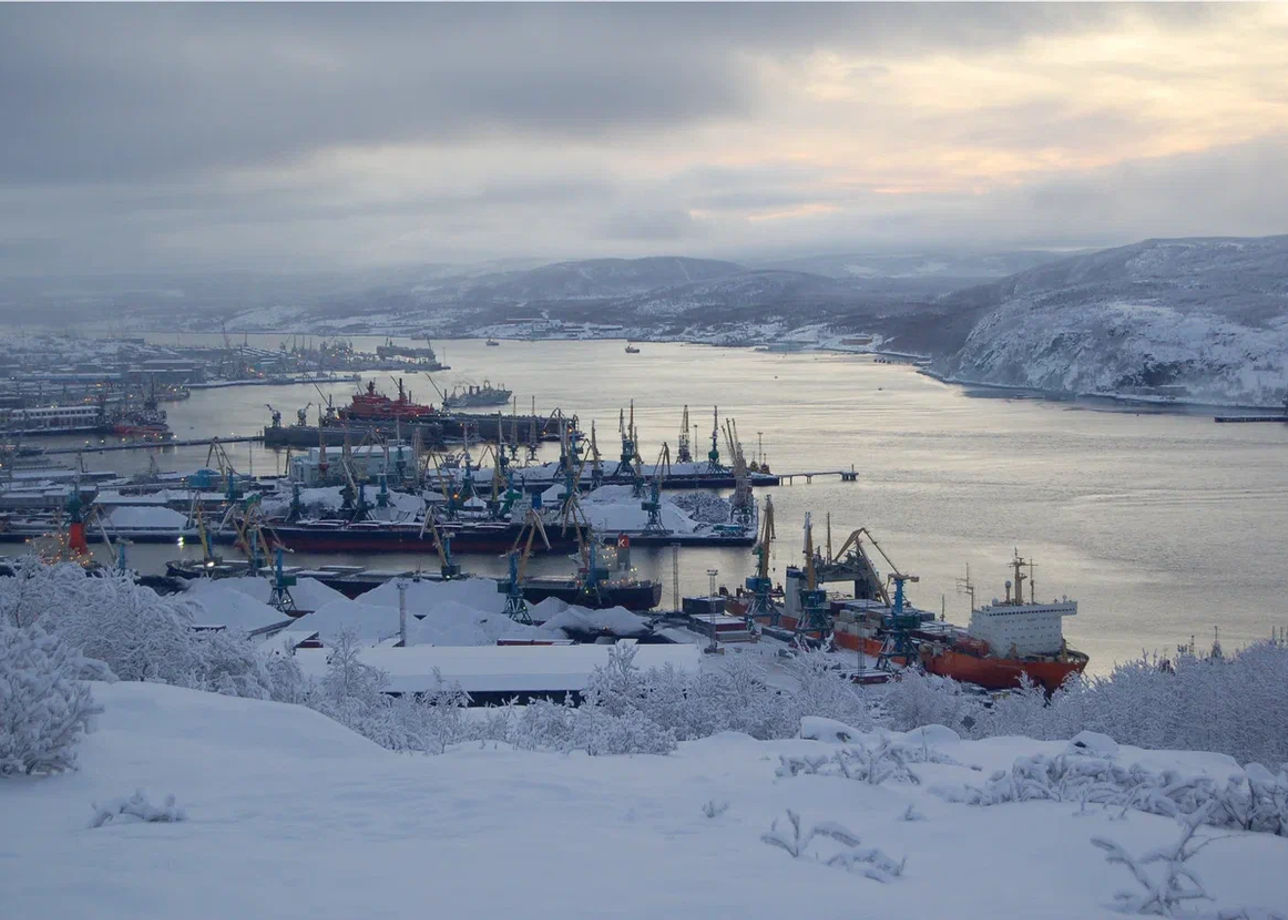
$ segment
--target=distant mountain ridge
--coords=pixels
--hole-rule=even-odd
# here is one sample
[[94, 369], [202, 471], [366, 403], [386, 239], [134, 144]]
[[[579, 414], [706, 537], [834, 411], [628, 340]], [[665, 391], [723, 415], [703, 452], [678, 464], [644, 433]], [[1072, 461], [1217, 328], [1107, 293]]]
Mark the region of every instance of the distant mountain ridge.
[[1270, 404], [1280, 402], [1288, 385], [1288, 235], [1260, 238], [1210, 238], [1158, 239], [1069, 258], [950, 295], [943, 300], [944, 306], [974, 318], [962, 345], [939, 365], [948, 375], [963, 380], [1038, 388], [1065, 393], [1127, 392], [1160, 395], [1220, 403]]

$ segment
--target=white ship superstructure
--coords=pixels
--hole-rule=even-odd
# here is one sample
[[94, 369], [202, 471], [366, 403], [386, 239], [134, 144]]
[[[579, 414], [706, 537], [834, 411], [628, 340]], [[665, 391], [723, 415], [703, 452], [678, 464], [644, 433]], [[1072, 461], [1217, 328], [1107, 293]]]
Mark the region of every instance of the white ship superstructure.
[[1006, 583], [1007, 595], [1004, 600], [996, 600], [973, 610], [967, 632], [973, 638], [987, 642], [994, 655], [1006, 657], [1044, 655], [1059, 653], [1063, 644], [1062, 618], [1077, 614], [1077, 602], [1066, 598], [1048, 603], [1039, 603], [1031, 590], [1029, 602], [1024, 600], [1023, 582], [1028, 578], [1022, 571], [1025, 561], [1017, 554], [1011, 564], [1015, 570], [1015, 581]]

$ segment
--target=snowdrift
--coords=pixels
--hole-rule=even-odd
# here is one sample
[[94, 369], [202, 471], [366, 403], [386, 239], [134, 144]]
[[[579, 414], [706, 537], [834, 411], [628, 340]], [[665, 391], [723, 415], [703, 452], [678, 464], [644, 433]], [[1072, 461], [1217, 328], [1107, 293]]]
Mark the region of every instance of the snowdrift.
[[[936, 731], [895, 738], [920, 754], [909, 766], [921, 781], [873, 784], [835, 776], [781, 772], [782, 758], [827, 758], [848, 745], [807, 739], [762, 743], [731, 733], [681, 745], [672, 755], [624, 757], [534, 753], [472, 743], [433, 758], [388, 753], [308, 709], [147, 684], [125, 683], [93, 687], [106, 712], [82, 748], [80, 773], [0, 783], [0, 823], [21, 833], [8, 839], [0, 869], [6, 916], [123, 918], [333, 918], [414, 916], [432, 904], [435, 913], [456, 918], [606, 916], [625, 918], [680, 916], [769, 920], [799, 913], [802, 900], [820, 917], [878, 916], [1076, 918], [1113, 917], [1113, 892], [1134, 884], [1122, 867], [1109, 865], [1090, 838], [1109, 837], [1136, 854], [1177, 840], [1177, 822], [1153, 815], [1043, 801], [980, 807], [945, 800], [931, 790], [936, 783], [981, 779], [1021, 756], [1061, 753], [1066, 744], [1014, 738], [970, 743]], [[1267, 917], [1288, 904], [1288, 840], [1266, 834], [1222, 831], [1190, 861], [1214, 900], [1195, 907]], [[91, 830], [92, 806], [130, 795], [140, 788], [155, 802], [172, 793], [188, 819], [177, 823], [112, 823]], [[884, 884], [827, 857], [835, 850], [855, 857], [868, 847], [903, 867]], [[813, 836], [796, 858], [762, 837], [791, 838], [790, 811]], [[1193, 765], [1184, 754], [1153, 752], [1183, 769]], [[862, 838], [853, 849], [840, 838]]]

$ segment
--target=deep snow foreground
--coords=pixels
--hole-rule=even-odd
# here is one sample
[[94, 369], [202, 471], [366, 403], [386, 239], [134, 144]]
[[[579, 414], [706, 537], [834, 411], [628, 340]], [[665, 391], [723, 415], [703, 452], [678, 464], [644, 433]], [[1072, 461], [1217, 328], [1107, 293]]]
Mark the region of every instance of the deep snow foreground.
[[[1061, 752], [1066, 744], [1010, 738], [978, 742], [942, 741], [929, 732], [926, 747], [961, 764], [916, 764], [922, 784], [873, 786], [833, 776], [777, 775], [781, 755], [818, 755], [837, 750], [834, 743], [799, 740], [763, 743], [732, 733], [681, 745], [674, 755], [621, 757], [536, 753], [467, 745], [436, 757], [390, 754], [309, 709], [149, 684], [94, 685], [105, 712], [82, 748], [79, 774], [0, 781], [0, 915], [16, 917], [171, 918], [284, 917], [684, 917], [747, 918], [884, 916], [1074, 918], [1113, 916], [1113, 891], [1131, 886], [1125, 870], [1107, 865], [1089, 838], [1107, 836], [1135, 854], [1177, 839], [1176, 822], [1150, 815], [1040, 802], [981, 807], [947, 802], [931, 789], [979, 782], [1023, 754]], [[1200, 835], [1220, 836], [1191, 861], [1216, 900], [1209, 909], [1288, 908], [1288, 838], [1205, 830]], [[776, 818], [781, 832], [789, 808], [807, 825], [835, 821], [905, 866], [903, 876], [887, 884], [815, 860], [797, 859], [761, 840]], [[129, 796], [139, 788], [155, 803], [172, 793], [188, 819], [178, 823], [113, 823], [90, 829], [91, 805]], [[1121, 754], [1220, 777], [1234, 764], [1220, 755], [1123, 750]], [[910, 804], [921, 820], [903, 820]]]

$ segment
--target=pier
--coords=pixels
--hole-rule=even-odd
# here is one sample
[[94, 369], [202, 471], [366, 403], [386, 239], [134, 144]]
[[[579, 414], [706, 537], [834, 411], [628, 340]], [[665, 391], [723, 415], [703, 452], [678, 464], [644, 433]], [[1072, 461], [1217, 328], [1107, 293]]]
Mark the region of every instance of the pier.
[[[170, 447], [209, 446], [214, 439], [210, 437], [197, 438], [173, 439], [154, 441], [137, 441], [113, 444], [87, 445], [83, 446], [47, 448], [43, 450], [43, 455], [68, 455], [84, 453], [94, 453], [146, 449], [161, 449]], [[224, 437], [216, 439], [222, 444], [260, 442], [264, 440], [262, 435]]]
[[842, 482], [857, 482], [857, 474], [852, 466], [850, 470], [838, 470], [808, 471], [784, 473], [775, 473], [781, 484], [789, 485], [793, 484], [795, 478], [804, 478], [807, 484], [812, 482], [814, 477], [838, 476]]

